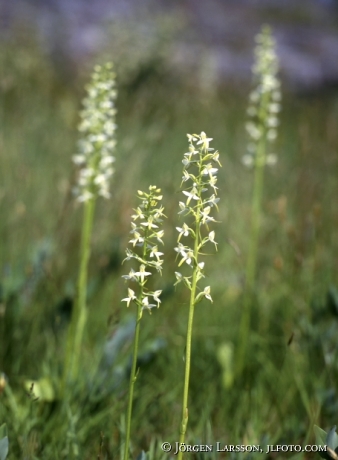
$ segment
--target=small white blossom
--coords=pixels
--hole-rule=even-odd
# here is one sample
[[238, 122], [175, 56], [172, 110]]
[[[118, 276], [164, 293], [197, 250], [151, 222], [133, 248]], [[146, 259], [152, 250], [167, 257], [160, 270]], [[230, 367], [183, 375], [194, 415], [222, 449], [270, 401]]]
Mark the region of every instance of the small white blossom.
[[122, 300], [122, 301], [126, 301], [127, 303], [127, 307], [129, 307], [131, 301], [135, 299], [136, 299], [135, 293], [132, 289], [128, 288], [128, 297], [123, 299]]
[[149, 304], [149, 302], [148, 297], [144, 297], [142, 300], [142, 310], [147, 309], [147, 310], [151, 310], [151, 308], [156, 307], [156, 304]]
[[[110, 156], [105, 156], [101, 158], [100, 163], [100, 168], [106, 168], [111, 165], [111, 164], [115, 162], [115, 158]], [[111, 168], [108, 168], [109, 174], [113, 174], [111, 173], [113, 172]]]
[[202, 175], [209, 175], [209, 177], [211, 177], [215, 175], [218, 171], [218, 168], [213, 168], [211, 164], [207, 164], [203, 170], [202, 171]]
[[129, 241], [131, 243], [132, 243], [134, 247], [137, 244], [141, 245], [144, 241], [144, 237], [139, 233], [140, 232], [134, 231], [134, 238]]
[[205, 132], [201, 132], [200, 139], [197, 143], [197, 145], [202, 144], [203, 148], [207, 150], [209, 150], [209, 143], [214, 139], [212, 138], [207, 138]]
[[249, 100], [253, 103], [257, 103], [259, 101], [260, 97], [260, 93], [256, 90], [252, 92], [251, 91], [249, 98]]
[[190, 229], [184, 222], [182, 228], [178, 227], [176, 227], [176, 229], [179, 233], [178, 241], [180, 241], [180, 238], [183, 236], [188, 236], [189, 234]]
[[162, 217], [164, 217], [164, 212], [163, 214], [164, 208], [165, 207], [161, 207], [159, 208], [155, 211], [154, 218], [159, 222], [163, 222], [159, 219]]
[[179, 213], [180, 214], [181, 214], [187, 211], [188, 209], [189, 211], [189, 209], [184, 202], [179, 202], [179, 206], [181, 210]]
[[189, 265], [191, 266], [192, 264], [193, 256], [193, 252], [190, 248], [186, 247], [180, 243], [179, 242], [178, 247], [175, 248], [175, 251], [179, 253], [182, 258], [178, 266], [180, 266], [185, 262]]
[[131, 216], [133, 220], [137, 220], [138, 218], [143, 219], [145, 218], [143, 211], [138, 207], [135, 211], [136, 214], [135, 214]]
[[141, 225], [142, 225], [149, 229], [149, 230], [153, 228], [158, 228], [158, 225], [154, 224], [154, 216], [149, 216], [147, 222], [142, 222]]
[[217, 249], [217, 244], [218, 244], [215, 240], [215, 232], [213, 231], [211, 231], [208, 236], [209, 241], [215, 245], [216, 249]]
[[78, 200], [80, 202], [85, 202], [93, 198], [94, 195], [90, 192], [86, 190], [84, 191], [83, 191], [81, 195], [79, 193]]
[[252, 106], [248, 106], [250, 107], [247, 110], [247, 114], [250, 116], [255, 116], [257, 114], [257, 110], [256, 107]]
[[157, 251], [159, 250], [157, 246], [153, 246], [151, 250], [149, 255], [152, 259], [154, 256], [157, 260], [158, 262], [160, 259], [160, 257], [165, 253]]
[[219, 152], [217, 151], [213, 153], [212, 156], [212, 160], [221, 166], [221, 164], [219, 160]]
[[217, 203], [219, 202], [219, 198], [216, 198], [215, 194], [214, 194], [206, 201], [204, 202], [206, 203], [210, 203], [211, 206], [215, 206], [218, 209]]
[[189, 147], [189, 152], [185, 153], [184, 152], [184, 156], [186, 156], [190, 158], [190, 157], [199, 153], [198, 150], [196, 150], [194, 146], [192, 145], [194, 144], [190, 144]]
[[247, 167], [251, 168], [254, 164], [254, 159], [253, 155], [249, 154], [247, 154], [242, 157], [242, 163]]
[[[163, 260], [158, 260], [151, 262], [151, 265], [153, 267], [159, 272], [161, 273], [162, 268]], [[150, 265], [150, 262], [148, 262], [149, 263]]]
[[268, 154], [266, 159], [266, 163], [267, 165], [271, 165], [271, 166], [276, 164], [277, 162], [277, 155], [273, 154]]
[[174, 285], [174, 286], [178, 284], [182, 281], [183, 281], [183, 277], [181, 273], [177, 272], [175, 272], [175, 276], [177, 281], [176, 282]]
[[81, 154], [76, 154], [78, 155], [73, 155], [72, 159], [73, 159], [74, 164], [79, 165], [81, 165], [85, 163], [86, 159], [86, 157], [85, 156]]
[[209, 180], [208, 183], [213, 189], [215, 193], [218, 188], [215, 184], [217, 183], [217, 178], [216, 176], [212, 176]]
[[146, 266], [142, 264], [139, 271], [134, 273], [134, 277], [138, 278], [141, 282], [142, 283], [143, 283], [146, 276], [150, 276], [151, 274], [151, 272], [149, 272], [145, 271]]
[[185, 169], [183, 172], [182, 182], [185, 182], [190, 179], [190, 175]]
[[187, 201], [186, 202], [187, 206], [190, 203], [191, 199], [198, 201], [199, 199], [198, 195], [195, 193], [197, 192], [195, 187], [192, 187], [194, 188], [190, 191], [192, 192], [186, 191], [181, 192], [188, 197]]
[[270, 141], [272, 141], [276, 139], [277, 137], [277, 130], [275, 129], [269, 129], [267, 133], [267, 139]]
[[122, 277], [127, 280], [135, 280], [137, 279], [135, 275], [136, 275], [134, 270], [132, 269], [131, 269], [128, 275], [123, 275]]
[[281, 105], [278, 103], [270, 103], [269, 106], [269, 112], [272, 113], [276, 113], [280, 112], [281, 108]]
[[208, 206], [207, 207], [203, 209], [200, 211], [201, 221], [202, 224], [205, 224], [211, 221], [215, 222], [215, 219], [209, 215], [212, 207]]
[[163, 244], [163, 242], [161, 238], [163, 237], [164, 233], [164, 232], [162, 229], [161, 231], [155, 232], [154, 231], [154, 235], [155, 235], [157, 240], [161, 243]]
[[157, 303], [157, 307], [159, 307], [159, 305], [161, 302], [160, 297], [159, 299], [160, 294], [161, 296], [162, 290], [158, 290], [156, 291], [152, 294], [154, 301], [158, 302]]
[[267, 126], [271, 128], [276, 128], [279, 124], [279, 122], [277, 118], [273, 116], [271, 116], [267, 118]]
[[210, 294], [210, 286], [206, 286], [208, 287], [205, 287], [203, 293], [205, 297], [206, 298], [212, 302], [213, 302], [213, 301]]
[[259, 128], [252, 122], [248, 122], [246, 125], [246, 130], [253, 140], [257, 141], [261, 136], [261, 132]]
[[187, 134], [188, 139], [190, 144], [194, 144], [192, 143], [199, 140], [198, 137], [190, 134], [189, 134]]

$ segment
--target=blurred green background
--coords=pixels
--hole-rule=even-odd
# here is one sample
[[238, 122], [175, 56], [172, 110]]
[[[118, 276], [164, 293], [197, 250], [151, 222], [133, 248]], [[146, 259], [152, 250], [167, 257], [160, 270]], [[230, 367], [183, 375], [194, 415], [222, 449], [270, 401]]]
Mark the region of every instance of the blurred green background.
[[[160, 9], [153, 15], [133, 15], [106, 23], [106, 44], [75, 60], [56, 52], [57, 58], [45, 46], [36, 28], [21, 20], [10, 23], [0, 43], [0, 370], [6, 379], [0, 380], [0, 424], [6, 421], [10, 442], [9, 459], [118, 458], [124, 426], [132, 336], [132, 313], [121, 302], [127, 288], [121, 276], [130, 270], [121, 264], [129, 237], [131, 209], [137, 205], [136, 192], [152, 184], [162, 187], [166, 212], [165, 269], [157, 287], [164, 290], [161, 308], [142, 321], [140, 367], [137, 383], [132, 438], [135, 454], [158, 440], [178, 441], [184, 366], [183, 359], [189, 295], [181, 286], [174, 288], [176, 228], [182, 222], [177, 216], [183, 153], [187, 151], [186, 133], [205, 131], [219, 151], [223, 167], [219, 174], [220, 224], [214, 226], [219, 253], [206, 259], [207, 283], [211, 285], [214, 304], [200, 303], [195, 314], [188, 439], [191, 443], [220, 442], [230, 444], [314, 444], [313, 423], [327, 429], [337, 422], [338, 234], [338, 128], [338, 90], [325, 80], [310, 87], [281, 67], [283, 99], [279, 133], [275, 148], [279, 163], [266, 169], [262, 224], [252, 330], [249, 338], [250, 358], [242, 380], [233, 381], [233, 355], [239, 324], [250, 223], [253, 174], [240, 163], [248, 142], [245, 127], [254, 37], [263, 21], [271, 20], [283, 36], [278, 21], [297, 27], [314, 26], [306, 7], [301, 11], [279, 18], [269, 9], [256, 15], [247, 44], [237, 51], [248, 55], [246, 72], [237, 76], [212, 72], [213, 45], [182, 12], [178, 15]], [[94, 63], [114, 60], [118, 83], [116, 171], [111, 188], [112, 200], [98, 202], [94, 224], [88, 293], [89, 318], [83, 352], [82, 380], [75, 386], [73, 401], [65, 414], [55, 391], [62, 370], [65, 335], [74, 297], [78, 265], [82, 211], [71, 193], [76, 177], [71, 158], [76, 151], [78, 115], [86, 84]], [[199, 67], [181, 62], [173, 67], [173, 49], [184, 49], [182, 38], [196, 48], [190, 48]], [[35, 393], [40, 391], [38, 402], [29, 390], [31, 381], [35, 381]], [[147, 21], [151, 21], [152, 33], [148, 37]], [[197, 453], [195, 459], [224, 457], [205, 457]], [[159, 449], [154, 458], [162, 458]]]

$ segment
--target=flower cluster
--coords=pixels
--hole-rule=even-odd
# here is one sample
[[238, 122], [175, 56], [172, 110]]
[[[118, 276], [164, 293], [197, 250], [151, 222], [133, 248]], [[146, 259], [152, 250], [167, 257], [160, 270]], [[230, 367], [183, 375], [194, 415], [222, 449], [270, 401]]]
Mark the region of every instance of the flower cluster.
[[80, 167], [78, 185], [75, 192], [79, 201], [85, 202], [97, 196], [101, 196], [105, 198], [110, 198], [109, 187], [109, 181], [114, 171], [112, 165], [115, 159], [112, 155], [116, 144], [115, 137], [116, 124], [115, 123], [115, 116], [116, 112], [115, 105], [116, 94], [115, 83], [115, 77], [112, 64], [108, 63], [103, 66], [97, 65], [94, 69], [91, 81], [87, 87], [87, 95], [83, 102], [83, 109], [80, 113], [81, 119], [79, 126], [79, 130], [82, 136], [78, 144], [78, 154], [73, 156], [73, 162]]
[[[139, 265], [138, 271], [130, 270], [129, 274], [123, 276], [124, 279], [136, 282], [140, 288], [140, 292], [138, 297], [132, 289], [128, 288], [128, 297], [121, 300], [127, 302], [128, 308], [132, 300], [143, 312], [144, 308], [150, 311], [155, 306], [159, 307], [161, 290], [151, 291], [146, 288], [147, 279], [152, 273], [148, 270], [152, 268], [161, 273], [163, 261], [161, 257], [164, 253], [159, 251], [158, 244], [163, 244], [162, 238], [164, 233], [160, 228], [162, 221], [164, 208], [158, 204], [162, 198], [160, 189], [155, 186], [149, 186], [149, 193], [138, 191], [138, 196], [141, 200], [141, 205], [134, 210], [135, 214], [132, 217], [131, 229], [132, 239], [128, 242], [132, 244], [133, 249], [126, 249], [126, 260], [135, 259]], [[142, 247], [141, 255], [135, 252], [135, 247]], [[152, 298], [154, 303], [150, 303]]]
[[[190, 291], [195, 290], [197, 284], [200, 279], [204, 277], [204, 262], [199, 262], [198, 258], [201, 253], [202, 248], [209, 242], [215, 245], [216, 250], [217, 246], [215, 239], [215, 231], [209, 231], [208, 223], [212, 222], [216, 222], [211, 213], [213, 206], [218, 209], [217, 204], [219, 200], [217, 197], [217, 174], [218, 170], [217, 165], [221, 166], [219, 160], [219, 153], [210, 147], [211, 138], [208, 138], [204, 132], [199, 135], [196, 134], [192, 135], [188, 134], [189, 146], [189, 151], [184, 154], [183, 164], [184, 166], [181, 186], [187, 186], [182, 192], [186, 200], [179, 203], [180, 210], [178, 214], [191, 215], [194, 221], [194, 228], [189, 227], [188, 223], [183, 223], [182, 227], [176, 227], [178, 234], [178, 244], [175, 250], [180, 258], [178, 265], [179, 267], [186, 264], [193, 269], [193, 276], [184, 276], [178, 272], [175, 273], [177, 281], [175, 285], [183, 281]], [[197, 295], [194, 300], [194, 305], [204, 297], [211, 301], [210, 286], [207, 286], [204, 290]], [[181, 243], [181, 239], [189, 237], [194, 241], [193, 248]], [[201, 230], [202, 226], [207, 229], [207, 235], [203, 237]], [[211, 196], [206, 193], [211, 189]]]
[[280, 104], [281, 98], [280, 83], [277, 77], [278, 67], [278, 60], [275, 49], [275, 42], [271, 34], [270, 28], [265, 26], [256, 38], [257, 46], [255, 50], [255, 62], [253, 67], [254, 83], [254, 88], [249, 97], [249, 106], [247, 111], [249, 118], [246, 127], [250, 140], [247, 149], [247, 153], [243, 158], [243, 163], [249, 167], [253, 166], [256, 162], [263, 165], [276, 163], [277, 159], [275, 154], [267, 154], [265, 148], [259, 148], [262, 144], [266, 145], [274, 141], [277, 137], [278, 115], [281, 107]]

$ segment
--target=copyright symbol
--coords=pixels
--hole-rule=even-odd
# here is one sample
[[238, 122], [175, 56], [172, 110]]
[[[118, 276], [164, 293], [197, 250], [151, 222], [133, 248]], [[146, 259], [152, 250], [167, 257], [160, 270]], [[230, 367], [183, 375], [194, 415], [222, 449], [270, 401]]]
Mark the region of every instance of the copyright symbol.
[[161, 447], [162, 451], [166, 452], [170, 452], [172, 449], [172, 447], [170, 443], [169, 442], [166, 442], [162, 443]]

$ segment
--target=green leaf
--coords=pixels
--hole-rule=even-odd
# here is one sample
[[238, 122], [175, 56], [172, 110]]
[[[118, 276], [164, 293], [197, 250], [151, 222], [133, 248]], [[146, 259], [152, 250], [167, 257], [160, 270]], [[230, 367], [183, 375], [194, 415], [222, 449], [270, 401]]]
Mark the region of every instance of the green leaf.
[[32, 398], [39, 400], [41, 402], [45, 401], [49, 402], [53, 402], [55, 399], [55, 394], [53, 386], [51, 381], [47, 378], [42, 378], [36, 381], [30, 380], [26, 380], [24, 383], [25, 389], [26, 387], [27, 392], [31, 394]]
[[136, 460], [147, 460], [147, 457], [145, 452], [143, 450], [139, 455]]
[[7, 431], [7, 427], [6, 424], [2, 424], [0, 427], [0, 439], [1, 439], [7, 436], [8, 435]]
[[326, 442], [327, 446], [331, 448], [334, 452], [338, 445], [338, 436], [336, 433], [336, 426], [334, 426], [329, 432], [327, 435]]
[[[0, 460], [6, 460], [6, 459], [8, 452], [8, 447], [9, 445], [8, 438], [7, 436], [1, 439], [0, 440]], [[3, 424], [2, 426], [4, 426]]]
[[338, 316], [338, 289], [332, 287], [331, 286], [327, 294], [327, 298], [326, 305], [330, 312], [330, 313], [336, 317]]
[[222, 378], [223, 385], [226, 389], [230, 388], [233, 384], [234, 378], [234, 354], [233, 345], [228, 342], [221, 344], [218, 348], [217, 353], [217, 357], [223, 371]]
[[194, 303], [194, 305], [197, 305], [204, 297], [204, 292], [200, 292], [196, 297]]
[[191, 290], [191, 283], [187, 277], [184, 277], [183, 280], [184, 283], [189, 290]]
[[316, 444], [318, 445], [322, 445], [322, 446], [326, 445], [326, 443], [327, 433], [319, 427], [316, 425], [314, 425], [314, 429], [316, 440]]
[[314, 429], [316, 438], [317, 445], [327, 445], [327, 452], [319, 452], [320, 457], [326, 460], [332, 460], [333, 458], [337, 458], [337, 453], [338, 441], [338, 437], [335, 431], [337, 426], [335, 426], [327, 433], [316, 425], [314, 425]]

